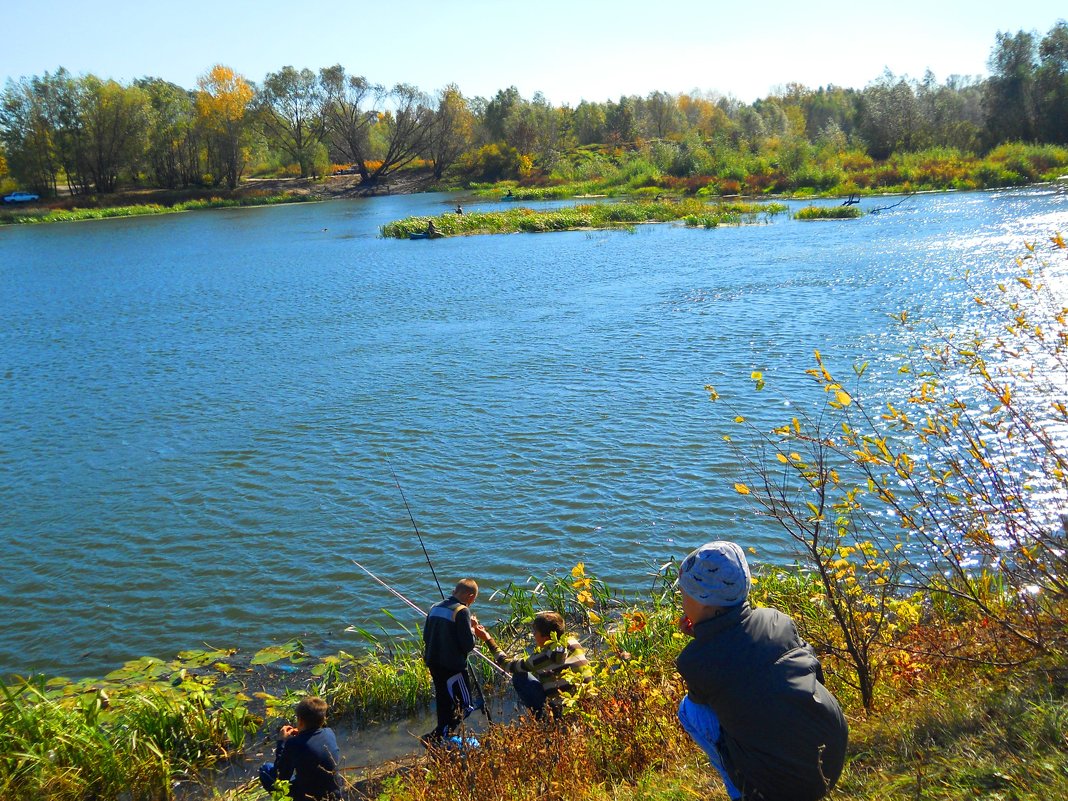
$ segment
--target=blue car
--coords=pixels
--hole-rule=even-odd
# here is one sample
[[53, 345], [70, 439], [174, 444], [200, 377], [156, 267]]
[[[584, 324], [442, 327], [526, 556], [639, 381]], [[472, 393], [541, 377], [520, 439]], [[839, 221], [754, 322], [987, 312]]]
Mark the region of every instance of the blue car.
[[37, 201], [40, 199], [39, 195], [20, 191], [18, 191], [3, 197], [3, 203], [24, 203]]

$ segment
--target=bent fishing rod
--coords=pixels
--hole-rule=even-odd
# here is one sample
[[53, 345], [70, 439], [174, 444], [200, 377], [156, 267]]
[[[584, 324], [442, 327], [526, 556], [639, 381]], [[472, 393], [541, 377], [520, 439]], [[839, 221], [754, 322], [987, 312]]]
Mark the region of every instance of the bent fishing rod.
[[388, 458], [386, 462], [393, 477], [407, 511], [412, 524], [436, 584], [443, 601], [447, 596], [445, 596], [426, 548], [424, 542], [413, 515], [409, 506], [398, 478]]
[[[424, 618], [428, 616], [428, 613], [415, 603], [379, 577], [356, 560], [350, 557], [343, 557], [338, 553], [339, 558], [347, 558], [360, 569], [376, 582], [413, 610], [421, 614]], [[510, 674], [502, 668], [494, 661], [476, 648], [472, 653], [485, 661], [500, 674], [506, 676], [510, 676]]]

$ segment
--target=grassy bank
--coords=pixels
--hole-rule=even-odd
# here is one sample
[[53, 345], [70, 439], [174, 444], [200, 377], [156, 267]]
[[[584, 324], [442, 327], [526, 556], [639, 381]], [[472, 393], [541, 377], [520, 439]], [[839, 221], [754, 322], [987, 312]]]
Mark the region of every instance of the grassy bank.
[[0, 224], [27, 224], [65, 222], [174, 213], [196, 210], [259, 206], [308, 201], [316, 199], [307, 196], [282, 193], [278, 194], [252, 194], [231, 198], [214, 197], [183, 200], [170, 203], [146, 203], [110, 206], [106, 205], [91, 207], [54, 208], [40, 207], [23, 210], [0, 210]]
[[688, 226], [711, 228], [723, 224], [736, 224], [755, 222], [786, 210], [784, 204], [766, 203], [709, 203], [693, 199], [680, 201], [633, 201], [589, 204], [538, 210], [522, 207], [490, 212], [473, 212], [462, 214], [443, 214], [433, 217], [410, 217], [384, 225], [381, 230], [383, 237], [406, 239], [411, 235], [425, 234], [429, 222], [433, 221], [437, 231], [446, 236], [619, 228], [626, 229], [641, 223], [683, 221]]
[[862, 150], [773, 142], [758, 151], [739, 150], [711, 141], [698, 144], [668, 141], [656, 141], [625, 146], [591, 145], [563, 154], [551, 170], [532, 172], [522, 178], [493, 184], [470, 184], [470, 188], [488, 197], [524, 201], [566, 198], [593, 195], [616, 197], [665, 195], [707, 197], [747, 196], [812, 197], [842, 197], [850, 195], [903, 194], [919, 191], [975, 190], [1022, 186], [1056, 180], [1068, 170], [1068, 148], [1051, 145], [1004, 144], [982, 155], [944, 147], [896, 154], [878, 161]]
[[[270, 647], [244, 659], [229, 651], [186, 652], [173, 661], [141, 659], [94, 681], [11, 681], [4, 684], [0, 706], [6, 729], [0, 739], [0, 797], [13, 801], [97, 797], [170, 798], [177, 786], [185, 796], [265, 801], [268, 796], [254, 782], [222, 792], [212, 787], [210, 769], [267, 736], [302, 694], [313, 692], [328, 698], [336, 717], [395, 718], [428, 704], [432, 693], [414, 636], [396, 640], [365, 633], [367, 652], [312, 658], [296, 643]], [[564, 726], [551, 735], [529, 721], [492, 725], [483, 737], [483, 747], [464, 758], [429, 759], [419, 769], [388, 772], [360, 785], [359, 796], [403, 801], [480, 798], [601, 799], [611, 801], [726, 798], [711, 769], [677, 724], [674, 711], [685, 690], [672, 665], [685, 640], [676, 630], [677, 596], [670, 590], [675, 565], [668, 565], [646, 593], [628, 599], [579, 567], [502, 590], [509, 611], [495, 627], [500, 642], [525, 641], [532, 610], [550, 607], [566, 611], [570, 627], [589, 645], [598, 671], [593, 687], [572, 701]], [[830, 652], [833, 635], [815, 576], [799, 568], [765, 568], [757, 572], [752, 602], [773, 605], [794, 615], [804, 636], [820, 649], [829, 685], [843, 703], [852, 726], [849, 762], [834, 797], [841, 799], [958, 799], [980, 797], [1027, 799], [1068, 797], [1068, 697], [1064, 686], [1065, 665], [1036, 665], [1016, 670], [956, 658], [948, 647], [981, 621], [960, 614], [952, 621], [933, 614], [902, 631], [889, 651], [876, 707], [865, 715], [846, 664]], [[507, 691], [499, 679], [482, 672], [490, 693]]]

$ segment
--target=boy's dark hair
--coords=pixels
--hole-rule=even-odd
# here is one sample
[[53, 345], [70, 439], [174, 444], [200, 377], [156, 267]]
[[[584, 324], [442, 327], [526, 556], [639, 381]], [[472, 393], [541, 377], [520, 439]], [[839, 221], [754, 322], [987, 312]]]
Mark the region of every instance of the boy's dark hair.
[[315, 696], [308, 696], [301, 700], [296, 706], [295, 713], [297, 718], [304, 723], [307, 727], [314, 728], [322, 727], [325, 722], [328, 705], [322, 698]]
[[533, 623], [534, 630], [543, 636], [551, 638], [554, 634], [558, 636], [563, 636], [565, 629], [564, 621], [561, 615], [553, 611], [543, 611], [536, 614]]

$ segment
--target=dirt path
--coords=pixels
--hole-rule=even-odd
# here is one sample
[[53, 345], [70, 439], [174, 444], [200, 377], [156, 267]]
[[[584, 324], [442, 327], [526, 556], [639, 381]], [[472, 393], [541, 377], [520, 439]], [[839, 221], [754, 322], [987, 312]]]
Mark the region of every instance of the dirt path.
[[387, 194], [411, 194], [426, 191], [432, 183], [432, 175], [427, 171], [405, 171], [390, 176], [370, 186], [362, 185], [359, 175], [344, 175], [330, 176], [322, 179], [302, 178], [291, 178], [245, 179], [239, 188], [238, 192], [284, 192], [327, 199], [369, 196]]

